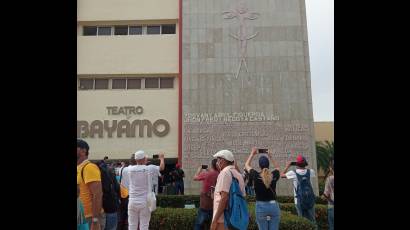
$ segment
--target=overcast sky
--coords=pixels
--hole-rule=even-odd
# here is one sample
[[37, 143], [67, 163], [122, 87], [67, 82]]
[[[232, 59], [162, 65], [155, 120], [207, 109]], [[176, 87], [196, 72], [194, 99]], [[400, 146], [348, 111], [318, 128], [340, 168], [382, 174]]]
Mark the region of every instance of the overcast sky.
[[305, 0], [306, 4], [308, 31], [309, 47], [312, 93], [313, 107], [314, 121], [334, 121], [334, 0]]

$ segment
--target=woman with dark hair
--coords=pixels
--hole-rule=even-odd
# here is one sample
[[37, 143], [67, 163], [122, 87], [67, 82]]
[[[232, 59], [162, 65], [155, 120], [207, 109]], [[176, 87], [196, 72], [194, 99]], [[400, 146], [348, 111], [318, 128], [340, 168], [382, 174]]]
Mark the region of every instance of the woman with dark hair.
[[[256, 220], [259, 230], [279, 230], [280, 215], [280, 211], [278, 203], [276, 201], [276, 184], [280, 177], [280, 170], [278, 164], [273, 160], [272, 153], [268, 150], [268, 157], [262, 155], [259, 159], [259, 167], [261, 168], [261, 172], [258, 172], [251, 167], [251, 163], [254, 157], [257, 153], [257, 148], [253, 148], [246, 162], [245, 167], [249, 174], [250, 179], [253, 180], [256, 197], [256, 206], [255, 210], [256, 214]], [[269, 169], [269, 158], [275, 168], [271, 172]]]

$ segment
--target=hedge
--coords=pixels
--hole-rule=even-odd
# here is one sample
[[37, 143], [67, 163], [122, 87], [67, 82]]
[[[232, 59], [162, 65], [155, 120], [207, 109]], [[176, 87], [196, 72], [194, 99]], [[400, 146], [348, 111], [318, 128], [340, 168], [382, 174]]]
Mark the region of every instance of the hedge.
[[[184, 208], [185, 204], [195, 204], [196, 207], [199, 207], [199, 199], [200, 201], [199, 195], [158, 195], [157, 198], [157, 206], [159, 207], [170, 208]], [[294, 197], [292, 196], [278, 196], [276, 200], [280, 203], [294, 203]], [[327, 204], [327, 201], [326, 201], [319, 197], [316, 197], [316, 204]], [[254, 202], [256, 201], [254, 196], [247, 196], [246, 198], [248, 202]]]
[[[156, 212], [153, 212], [151, 217], [149, 229], [156, 230], [168, 230], [172, 229], [185, 230], [191, 230], [193, 229], [197, 214], [197, 209], [168, 208], [157, 208]], [[313, 230], [314, 226], [307, 220], [294, 215], [289, 212], [283, 211], [281, 213], [280, 230]], [[250, 222], [247, 230], [258, 230], [257, 225], [255, 221], [255, 216], [254, 205], [249, 205], [250, 215]]]
[[[327, 205], [323, 205], [317, 204], [315, 207], [316, 220], [319, 229], [328, 229], [328, 222]], [[296, 208], [294, 204], [284, 203], [280, 204], [279, 203], [281, 211], [288, 211], [295, 215], [297, 215], [297, 213]]]

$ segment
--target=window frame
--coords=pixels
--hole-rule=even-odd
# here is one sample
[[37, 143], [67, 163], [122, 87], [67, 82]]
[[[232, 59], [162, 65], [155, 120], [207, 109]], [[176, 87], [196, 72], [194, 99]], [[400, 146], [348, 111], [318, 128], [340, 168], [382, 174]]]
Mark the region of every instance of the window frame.
[[[112, 36], [113, 34], [113, 26], [97, 26], [97, 36]], [[109, 34], [105, 35], [99, 35], [99, 33], [100, 27], [109, 28], [110, 28], [110, 34], [108, 35]]]
[[[114, 90], [126, 90], [127, 88], [127, 78], [112, 78], [111, 81], [111, 89]], [[125, 88], [113, 88], [114, 84], [115, 79], [116, 80], [125, 80]]]
[[[110, 78], [95, 78], [94, 81], [94, 90], [110, 90], [111, 88], [110, 82]], [[102, 89], [98, 89], [96, 88], [96, 84], [97, 80], [107, 80], [107, 88]]]
[[[126, 90], [139, 90], [143, 89], [143, 79], [145, 78], [137, 77], [130, 77], [125, 79], [127, 79], [127, 83], [126, 86], [127, 84]], [[128, 86], [128, 80], [136, 80], [134, 79], [139, 79], [140, 81], [140, 88], [135, 88], [129, 89]]]
[[[131, 26], [127, 25], [114, 25], [113, 28], [113, 35], [116, 36], [129, 36], [129, 27]], [[127, 33], [126, 31], [127, 34], [115, 34], [116, 27], [127, 27], [127, 31], [126, 29]]]
[[[86, 37], [91, 36], [97, 36], [98, 34], [98, 26], [82, 26], [82, 30], [83, 28], [82, 32], [82, 36], [88, 36]], [[92, 28], [90, 27], [95, 27], [95, 35], [85, 35], [84, 33], [86, 28]]]
[[[94, 90], [95, 86], [95, 78], [79, 78], [78, 85], [78, 89], [81, 90]], [[92, 82], [92, 88], [86, 89], [82, 89], [81, 86], [81, 80], [91, 80]]]
[[[147, 90], [156, 89], [160, 89], [160, 77], [146, 77], [148, 78], [144, 78], [144, 89], [149, 89]], [[154, 88], [147, 88], [146, 85], [146, 80], [149, 79], [158, 79], [158, 86]]]

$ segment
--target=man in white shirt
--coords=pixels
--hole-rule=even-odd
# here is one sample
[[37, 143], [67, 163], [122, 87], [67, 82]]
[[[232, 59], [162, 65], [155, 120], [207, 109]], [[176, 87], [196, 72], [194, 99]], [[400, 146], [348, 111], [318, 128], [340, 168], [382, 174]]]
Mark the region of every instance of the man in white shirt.
[[151, 213], [148, 208], [147, 204], [147, 200], [148, 192], [152, 191], [152, 187], [149, 187], [152, 181], [147, 181], [152, 179], [152, 175], [158, 175], [160, 171], [164, 170], [165, 166], [164, 159], [164, 154], [159, 154], [160, 166], [152, 165], [146, 165], [148, 161], [144, 151], [140, 150], [135, 153], [136, 165], [130, 166], [123, 170], [123, 177], [121, 183], [128, 189], [129, 195], [128, 214], [128, 218], [129, 230], [137, 230], [139, 222], [139, 230], [148, 230]]
[[[286, 167], [283, 172], [282, 171], [281, 177], [293, 180], [294, 192], [294, 196], [295, 196], [294, 200], [298, 216], [302, 216], [308, 219], [313, 223], [316, 224], [315, 215], [315, 207], [313, 206], [312, 208], [308, 209], [302, 209], [297, 197], [296, 192], [298, 185], [297, 173], [300, 176], [309, 176], [311, 180], [311, 178], [315, 177], [315, 171], [312, 169], [305, 169], [308, 164], [306, 160], [302, 155], [298, 155], [296, 161], [297, 162], [288, 162]], [[296, 165], [296, 170], [292, 171], [294, 170], [288, 172], [288, 170], [292, 165]], [[310, 182], [312, 185], [311, 181]]]
[[247, 195], [246, 194], [244, 181], [242, 176], [236, 163], [232, 152], [228, 150], [221, 150], [216, 153], [213, 157], [217, 159], [217, 167], [220, 172], [217, 178], [217, 181], [215, 187], [213, 206], [213, 216], [210, 230], [224, 230], [224, 211], [228, 205], [230, 188], [232, 181], [232, 175], [238, 180], [241, 191], [243, 196]]

